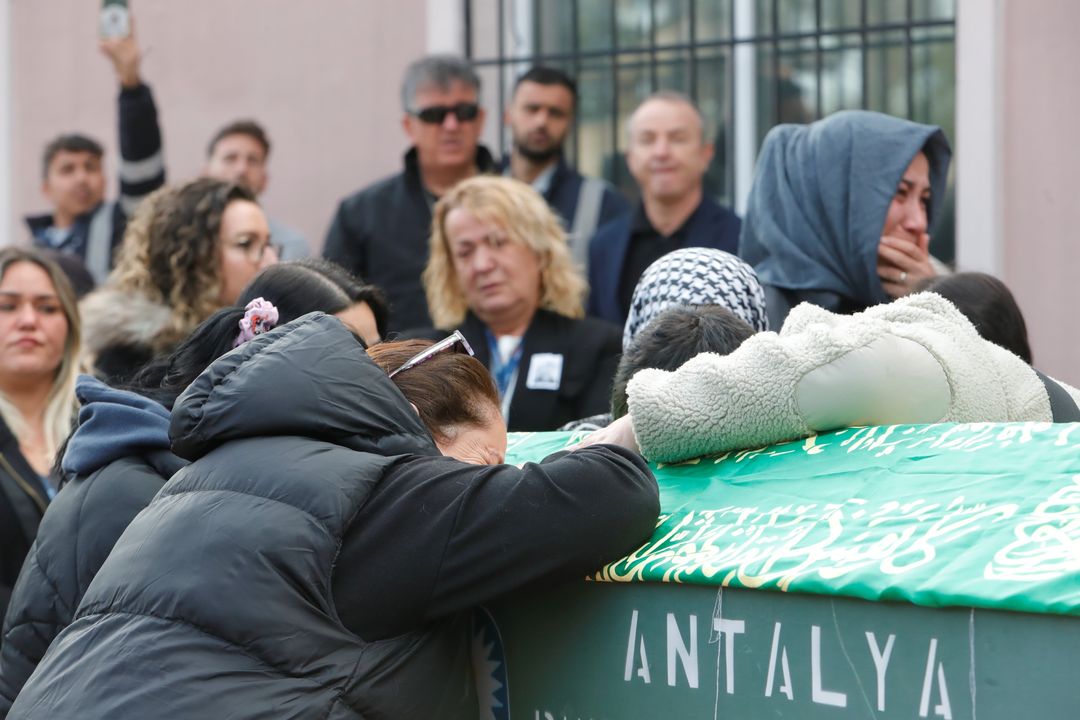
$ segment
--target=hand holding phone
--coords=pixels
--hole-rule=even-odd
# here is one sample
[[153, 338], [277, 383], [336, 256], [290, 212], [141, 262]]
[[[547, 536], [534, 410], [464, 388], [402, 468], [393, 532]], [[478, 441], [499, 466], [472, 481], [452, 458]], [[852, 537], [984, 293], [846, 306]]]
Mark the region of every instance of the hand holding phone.
[[127, 0], [103, 0], [100, 16], [100, 31], [101, 37], [106, 39], [117, 38], [123, 38], [129, 36], [131, 31], [130, 16]]
[[[99, 43], [101, 52], [112, 61], [118, 80], [123, 88], [137, 88], [141, 83], [140, 73], [141, 51], [135, 35], [134, 19], [130, 14], [126, 0], [104, 0], [102, 10], [102, 30], [103, 36]], [[118, 34], [109, 35], [110, 31]]]

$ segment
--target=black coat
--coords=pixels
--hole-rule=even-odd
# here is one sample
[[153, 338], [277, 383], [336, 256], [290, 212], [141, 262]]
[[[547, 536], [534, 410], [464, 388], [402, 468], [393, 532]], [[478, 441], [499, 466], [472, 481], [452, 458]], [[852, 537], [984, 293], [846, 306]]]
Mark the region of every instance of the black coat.
[[[588, 279], [590, 286], [588, 315], [623, 325], [626, 320], [626, 313], [619, 301], [620, 286], [623, 280], [624, 267], [630, 247], [636, 218], [645, 214], [640, 203], [636, 212], [629, 212], [599, 228], [589, 245]], [[713, 248], [736, 254], [742, 221], [736, 214], [706, 195], [699, 205], [672, 238], [677, 239], [678, 249], [693, 247]]]
[[[605, 412], [610, 409], [612, 382], [621, 352], [621, 329], [611, 323], [593, 318], [573, 319], [545, 310], [537, 310], [523, 338], [524, 345], [507, 424], [510, 431], [552, 431], [572, 420]], [[557, 390], [529, 388], [529, 369], [533, 356], [538, 353], [551, 353], [561, 355], [563, 359], [561, 379]], [[470, 312], [459, 329], [469, 342], [479, 360], [490, 368], [491, 360], [483, 322]]]
[[0, 421], [0, 613], [6, 612], [10, 596], [21, 568], [37, 533], [39, 524], [48, 504], [48, 498], [35, 471], [31, 468], [19, 450], [18, 442], [4, 422]]
[[[427, 263], [434, 197], [428, 194], [422, 184], [415, 147], [406, 154], [403, 172], [377, 182], [345, 198], [338, 206], [325, 241], [323, 256], [339, 264], [368, 282], [379, 285], [390, 304], [389, 331], [431, 327], [421, 275]], [[481, 173], [494, 170], [494, 162], [488, 150], [482, 146], [477, 149], [476, 164]]]
[[174, 476], [125, 532], [84, 597], [74, 622], [58, 637], [13, 706], [9, 718], [234, 718], [477, 717], [476, 699], [469, 658], [468, 607], [539, 579], [580, 575], [633, 548], [653, 530], [659, 507], [655, 482], [641, 458], [609, 446], [597, 446], [522, 467], [469, 465], [443, 456], [403, 396], [367, 357], [359, 341], [337, 319], [315, 313], [257, 338], [215, 362], [178, 400], [172, 418], [173, 451], [194, 462]]
[[[546, 201], [561, 217], [567, 230], [572, 230], [582, 185], [585, 178], [560, 158], [549, 187], [544, 196]], [[597, 221], [597, 228], [631, 209], [630, 203], [612, 186], [606, 184]]]
[[155, 450], [121, 458], [84, 477], [76, 477], [66, 484], [50, 506], [40, 524], [37, 540], [31, 549], [15, 587], [3, 626], [3, 644], [0, 648], [0, 719], [5, 717], [12, 703], [56, 636], [72, 622], [77, 607], [88, 587], [120, 536], [134, 517], [147, 506], [169, 477], [186, 463], [166, 450]]

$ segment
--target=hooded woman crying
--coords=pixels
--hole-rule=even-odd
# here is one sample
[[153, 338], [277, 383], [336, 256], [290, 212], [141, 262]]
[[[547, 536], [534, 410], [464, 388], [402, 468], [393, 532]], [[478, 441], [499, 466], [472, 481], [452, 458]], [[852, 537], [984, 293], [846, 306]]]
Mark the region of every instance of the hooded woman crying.
[[805, 301], [834, 312], [851, 313], [910, 293], [919, 282], [937, 274], [929, 250], [929, 230], [941, 211], [951, 151], [942, 129], [868, 111], [843, 111], [808, 125], [781, 125], [770, 130], [761, 150], [741, 232], [739, 254], [755, 270], [765, 289], [770, 328], [779, 329], [791, 308]]

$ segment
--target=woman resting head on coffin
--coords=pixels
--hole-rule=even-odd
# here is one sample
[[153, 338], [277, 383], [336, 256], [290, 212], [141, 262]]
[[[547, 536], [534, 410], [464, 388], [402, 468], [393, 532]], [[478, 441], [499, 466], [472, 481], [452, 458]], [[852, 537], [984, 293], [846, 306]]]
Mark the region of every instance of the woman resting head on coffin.
[[583, 576], [640, 545], [653, 531], [659, 509], [656, 482], [640, 457], [621, 448], [599, 445], [518, 467], [504, 464], [505, 430], [491, 378], [458, 334], [434, 345], [421, 341], [377, 345], [368, 356], [360, 340], [336, 318], [314, 313], [254, 338], [214, 362], [175, 403], [170, 424], [173, 451], [192, 463], [175, 475], [125, 531], [83, 598], [74, 622], [58, 637], [12, 707], [10, 719], [76, 716], [202, 718], [324, 717], [476, 718], [479, 710], [471, 664], [470, 610], [477, 605], [527, 585]]

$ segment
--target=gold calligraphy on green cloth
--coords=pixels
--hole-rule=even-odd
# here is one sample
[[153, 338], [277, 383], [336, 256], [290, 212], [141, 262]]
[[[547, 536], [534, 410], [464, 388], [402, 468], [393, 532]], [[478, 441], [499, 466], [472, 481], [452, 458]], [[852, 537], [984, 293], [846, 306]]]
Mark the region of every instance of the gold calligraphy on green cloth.
[[[661, 493], [662, 514], [653, 537], [638, 550], [598, 571], [592, 580], [612, 582], [677, 582], [904, 601], [926, 606], [962, 606], [1080, 615], [1080, 425], [1013, 423], [1005, 424], [952, 424], [853, 428], [793, 442], [654, 467]], [[577, 440], [571, 432], [512, 435], [508, 462], [539, 460]]]

